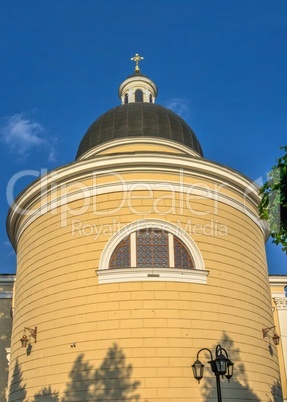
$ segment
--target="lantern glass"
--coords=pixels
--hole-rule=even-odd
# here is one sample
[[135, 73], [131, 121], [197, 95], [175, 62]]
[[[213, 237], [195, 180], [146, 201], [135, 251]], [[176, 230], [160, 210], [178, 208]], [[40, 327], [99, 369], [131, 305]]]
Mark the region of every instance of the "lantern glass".
[[216, 366], [216, 373], [220, 375], [225, 375], [225, 374], [227, 370], [227, 359], [222, 353], [220, 354], [219, 354], [215, 360], [214, 359]]
[[203, 377], [204, 367], [204, 365], [198, 360], [196, 360], [192, 366], [191, 365], [193, 372], [194, 378], [198, 380], [198, 384]]
[[228, 359], [227, 362], [227, 371], [225, 375], [225, 376], [228, 380], [229, 383], [230, 381], [230, 380], [233, 375], [233, 369], [234, 363], [230, 361], [232, 360]]
[[274, 333], [273, 337], [272, 337], [274, 345], [277, 345], [275, 346], [279, 345], [280, 337], [280, 336], [275, 333]]
[[20, 340], [22, 347], [27, 347], [27, 345], [29, 341], [26, 335], [23, 335], [23, 336]]

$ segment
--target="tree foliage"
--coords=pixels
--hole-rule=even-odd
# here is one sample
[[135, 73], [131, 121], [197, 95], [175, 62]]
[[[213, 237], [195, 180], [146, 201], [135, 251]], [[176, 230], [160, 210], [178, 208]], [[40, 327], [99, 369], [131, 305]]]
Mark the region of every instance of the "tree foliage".
[[268, 176], [268, 180], [261, 188], [259, 193], [262, 197], [259, 206], [259, 212], [260, 218], [268, 221], [273, 244], [282, 244], [282, 250], [287, 253], [287, 146], [281, 147], [284, 150], [285, 154], [276, 161], [277, 163], [271, 170]]

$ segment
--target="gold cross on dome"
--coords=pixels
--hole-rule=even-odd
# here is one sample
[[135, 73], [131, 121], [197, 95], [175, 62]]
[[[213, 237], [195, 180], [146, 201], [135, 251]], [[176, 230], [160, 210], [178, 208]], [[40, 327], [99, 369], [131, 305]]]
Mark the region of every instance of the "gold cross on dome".
[[139, 61], [143, 60], [144, 58], [140, 56], [140, 55], [136, 53], [134, 57], [131, 58], [132, 61], [135, 61], [136, 65], [135, 66], [135, 72], [140, 72], [139, 65]]

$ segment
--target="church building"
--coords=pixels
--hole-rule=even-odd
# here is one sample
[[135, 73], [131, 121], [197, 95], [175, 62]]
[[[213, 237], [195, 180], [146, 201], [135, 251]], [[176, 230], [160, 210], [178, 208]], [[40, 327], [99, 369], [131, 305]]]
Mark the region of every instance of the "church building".
[[[258, 215], [259, 190], [250, 179], [235, 170], [205, 158], [198, 138], [186, 122], [174, 112], [156, 103], [158, 90], [156, 84], [139, 70], [142, 57], [137, 54], [132, 59], [135, 63], [135, 70], [119, 87], [119, 104], [96, 119], [81, 140], [74, 162], [51, 171], [27, 187], [18, 197], [9, 212], [7, 223], [9, 237], [17, 253], [17, 270], [14, 294], [8, 398], [8, 402], [83, 402], [87, 401], [202, 402], [217, 400], [219, 380], [223, 400], [231, 402], [246, 401], [283, 401], [268, 273], [264, 246], [268, 234]], [[215, 374], [213, 363], [218, 357], [226, 363], [222, 378]], [[195, 379], [193, 370], [199, 361], [206, 366], [200, 383]]]

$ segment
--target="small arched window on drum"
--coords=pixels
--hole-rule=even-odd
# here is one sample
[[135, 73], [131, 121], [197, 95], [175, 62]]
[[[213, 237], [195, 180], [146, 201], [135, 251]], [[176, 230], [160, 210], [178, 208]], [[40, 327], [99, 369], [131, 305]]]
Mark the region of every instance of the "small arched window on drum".
[[143, 102], [143, 91], [139, 89], [138, 88], [135, 92], [135, 102]]
[[118, 244], [113, 253], [110, 260], [109, 268], [112, 269], [133, 267], [144, 268], [168, 268], [191, 269], [195, 268], [193, 260], [183, 242], [176, 236], [166, 231], [146, 228], [136, 231], [127, 236]]

